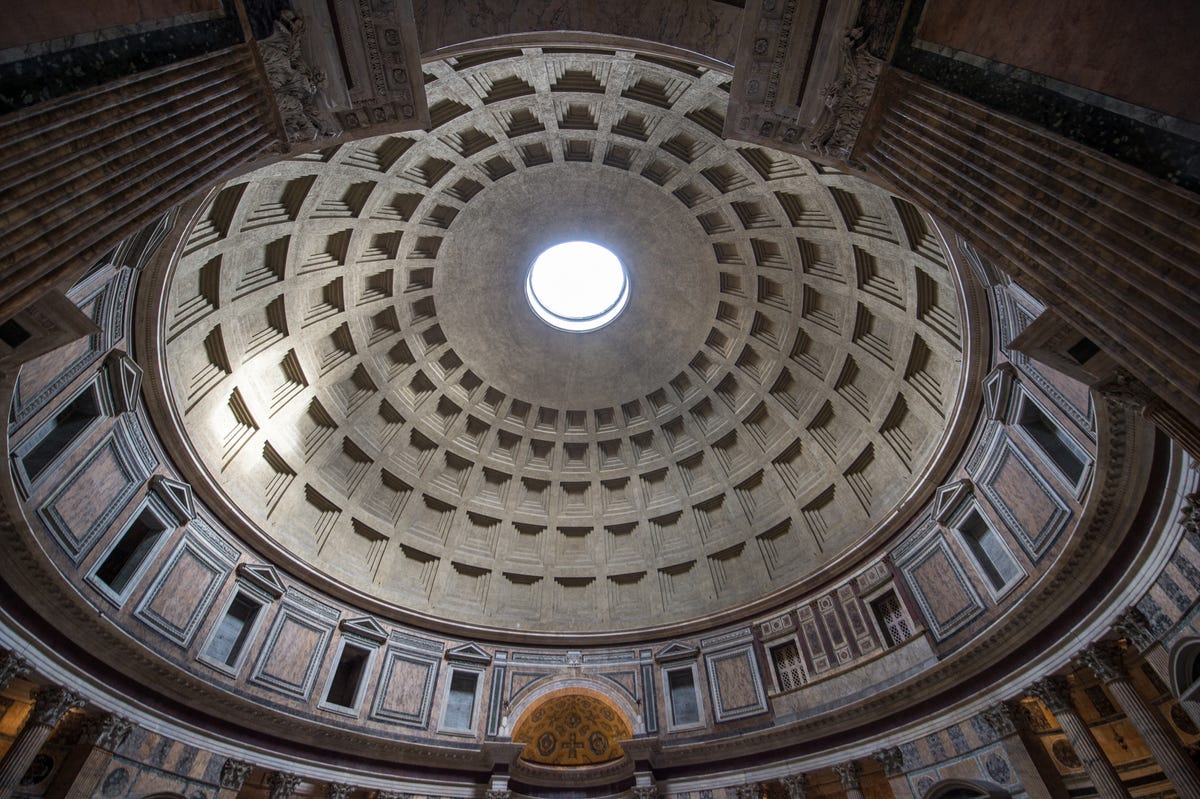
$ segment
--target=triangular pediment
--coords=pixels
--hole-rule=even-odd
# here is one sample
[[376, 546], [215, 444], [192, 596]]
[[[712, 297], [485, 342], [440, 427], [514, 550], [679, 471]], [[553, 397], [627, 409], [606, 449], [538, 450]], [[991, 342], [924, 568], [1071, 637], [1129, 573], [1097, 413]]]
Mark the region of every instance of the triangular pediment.
[[377, 645], [383, 644], [388, 638], [389, 632], [372, 617], [361, 617], [341, 621], [339, 627], [343, 632], [366, 640]]
[[115, 349], [108, 357], [107, 364], [109, 381], [115, 407], [118, 412], [127, 412], [133, 410], [137, 405], [143, 373], [142, 368], [124, 352]]
[[448, 650], [444, 655], [447, 660], [487, 664], [491, 662], [492, 658], [491, 654], [476, 644], [472, 643], [467, 643]]
[[657, 662], [661, 662], [691, 658], [696, 658], [699, 651], [697, 647], [688, 645], [678, 642], [672, 642], [664, 647], [655, 654], [654, 658]]
[[238, 576], [245, 582], [267, 594], [273, 599], [281, 598], [286, 591], [286, 587], [282, 582], [276, 570], [271, 566], [242, 563], [237, 568]]
[[1015, 369], [1011, 364], [1005, 363], [996, 367], [983, 380], [985, 410], [988, 419], [997, 421], [1006, 422], [1012, 386], [1015, 376]]
[[181, 525], [196, 517], [193, 492], [189, 484], [161, 475], [157, 475], [151, 478], [151, 487], [154, 492], [175, 516]]
[[965, 498], [972, 493], [972, 483], [966, 478], [938, 487], [935, 493], [933, 503], [933, 514], [936, 521], [944, 524], [957, 509]]

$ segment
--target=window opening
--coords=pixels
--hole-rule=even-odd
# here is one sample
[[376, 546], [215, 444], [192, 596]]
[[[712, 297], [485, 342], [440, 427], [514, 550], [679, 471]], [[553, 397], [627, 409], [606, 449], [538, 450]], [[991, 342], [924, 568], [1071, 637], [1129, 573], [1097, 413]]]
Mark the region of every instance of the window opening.
[[150, 509], [146, 507], [128, 527], [97, 569], [94, 576], [119, 596], [123, 594], [167, 527]]
[[359, 690], [370, 653], [366, 650], [346, 643], [342, 648], [335, 671], [330, 681], [326, 695], [326, 703], [353, 709], [357, 704]]
[[478, 675], [474, 672], [454, 670], [451, 674], [450, 682], [443, 722], [443, 726], [456, 729], [471, 729], [474, 713], [474, 707]]
[[808, 682], [803, 660], [797, 646], [794, 641], [788, 641], [770, 648], [770, 653], [776, 676], [776, 680], [780, 691], [791, 691], [799, 688]]
[[995, 590], [999, 591], [1016, 579], [1020, 573], [1018, 566], [1000, 537], [976, 510], [971, 510], [959, 526], [959, 531], [984, 575]]
[[1068, 354], [1080, 365], [1084, 364], [1100, 351], [1099, 347], [1094, 342], [1087, 338], [1082, 338], [1075, 344], [1068, 349]]
[[914, 635], [911, 623], [898, 598], [895, 591], [889, 591], [871, 603], [873, 614], [883, 635], [887, 647], [893, 647], [910, 639]]
[[1061, 472], [1069, 478], [1073, 483], [1077, 483], [1084, 473], [1085, 463], [1076, 446], [1067, 435], [1035, 402], [1024, 399], [1018, 419], [1018, 423]]
[[47, 425], [38, 442], [24, 456], [22, 460], [25, 470], [31, 481], [37, 479], [54, 460], [96, 419], [102, 415], [98, 397], [93, 386], [82, 392], [68, 403]]
[[0, 324], [0, 339], [11, 348], [15, 349], [30, 338], [31, 334], [27, 329], [14, 319], [9, 319]]
[[246, 594], [239, 592], [230, 604], [213, 635], [206, 652], [207, 657], [215, 661], [231, 667], [236, 664], [243, 650], [251, 629], [261, 609], [261, 604], [249, 598]]
[[529, 269], [526, 280], [526, 296], [531, 308], [542, 321], [557, 329], [573, 332], [589, 332], [603, 327], [620, 315], [628, 302], [630, 294], [628, 275], [617, 256], [606, 248], [587, 241], [571, 241], [552, 246], [540, 254]]
[[700, 723], [699, 709], [696, 694], [694, 673], [691, 668], [672, 670], [667, 673], [668, 687], [671, 701], [672, 717], [673, 725], [679, 726]]

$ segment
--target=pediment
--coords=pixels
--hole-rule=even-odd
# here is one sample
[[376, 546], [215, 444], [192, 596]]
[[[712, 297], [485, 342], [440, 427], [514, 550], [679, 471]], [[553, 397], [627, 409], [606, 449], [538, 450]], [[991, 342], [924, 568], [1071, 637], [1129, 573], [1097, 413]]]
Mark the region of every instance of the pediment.
[[271, 566], [242, 563], [237, 568], [238, 576], [245, 582], [265, 593], [273, 599], [279, 599], [286, 592], [286, 587], [282, 582], [276, 570]]
[[699, 651], [697, 647], [688, 645], [678, 642], [672, 642], [656, 653], [654, 657], [655, 661], [662, 662], [698, 657]]
[[933, 515], [937, 522], [944, 524], [957, 509], [966, 497], [972, 493], [973, 486], [970, 480], [963, 479], [941, 486], [936, 490], [933, 501]]
[[150, 481], [152, 489], [182, 525], [195, 517], [194, 494], [189, 484], [161, 475], [155, 475]]
[[450, 649], [445, 654], [446, 660], [474, 663], [489, 664], [492, 659], [492, 655], [476, 644], [472, 643], [468, 643]]
[[343, 632], [366, 640], [377, 645], [383, 644], [388, 638], [389, 632], [372, 617], [361, 617], [341, 621], [339, 627]]

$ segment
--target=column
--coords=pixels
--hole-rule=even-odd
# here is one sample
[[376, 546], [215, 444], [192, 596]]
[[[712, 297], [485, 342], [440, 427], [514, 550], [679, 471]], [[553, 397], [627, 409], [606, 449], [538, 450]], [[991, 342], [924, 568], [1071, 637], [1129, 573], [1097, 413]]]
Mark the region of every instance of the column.
[[31, 764], [33, 759], [67, 712], [84, 704], [82, 697], [71, 690], [57, 686], [45, 686], [34, 694], [34, 707], [22, 730], [0, 763], [0, 799], [7, 799]]
[[897, 747], [889, 747], [876, 752], [872, 755], [882, 766], [895, 799], [915, 799], [907, 779], [902, 750]]
[[1023, 788], [1031, 799], [1068, 799], [1069, 795], [1057, 768], [1031, 728], [1018, 702], [998, 702], [983, 710], [981, 715], [997, 736]]
[[285, 772], [275, 771], [268, 776], [269, 799], [289, 799], [300, 783], [300, 776]]
[[786, 792], [788, 799], [807, 799], [807, 775], [802, 774], [790, 775], [784, 777], [780, 780]]
[[1102, 641], [1092, 645], [1080, 654], [1079, 660], [1102, 681], [1135, 727], [1166, 776], [1181, 796], [1200, 796], [1200, 773], [1185, 752], [1180, 742], [1154, 707], [1144, 699], [1133, 684], [1123, 661], [1120, 646], [1114, 642]]
[[67, 756], [46, 795], [47, 799], [88, 799], [99, 794], [99, 785], [108, 770], [116, 750], [124, 741], [135, 726], [132, 722], [113, 713], [87, 718], [75, 747]]
[[861, 769], [857, 761], [850, 761], [845, 763], [833, 766], [833, 769], [838, 776], [848, 799], [865, 799], [861, 786]]
[[1078, 714], [1072, 703], [1069, 686], [1065, 678], [1058, 676], [1050, 676], [1031, 686], [1030, 693], [1044, 703], [1058, 721], [1071, 745], [1079, 756], [1087, 773], [1101, 796], [1130, 799], [1130, 795], [1088, 727]]
[[250, 763], [232, 758], [228, 758], [222, 767], [219, 779], [220, 784], [216, 799], [236, 799], [241, 789], [253, 768]]
[[7, 689], [12, 680], [26, 675], [30, 670], [29, 665], [26, 661], [15, 653], [8, 650], [0, 650], [0, 691]]

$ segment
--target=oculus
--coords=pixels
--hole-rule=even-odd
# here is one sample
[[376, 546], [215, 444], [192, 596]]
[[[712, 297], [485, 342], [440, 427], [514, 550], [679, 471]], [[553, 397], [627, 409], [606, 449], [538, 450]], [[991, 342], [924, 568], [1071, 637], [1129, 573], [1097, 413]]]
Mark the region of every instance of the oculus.
[[584, 241], [571, 241], [555, 245], [545, 250], [535, 259], [526, 276], [526, 294], [530, 307], [541, 320], [556, 329], [573, 332], [587, 332], [596, 330], [612, 322], [626, 307], [630, 294], [628, 275], [620, 261], [610, 250], [595, 243]]

